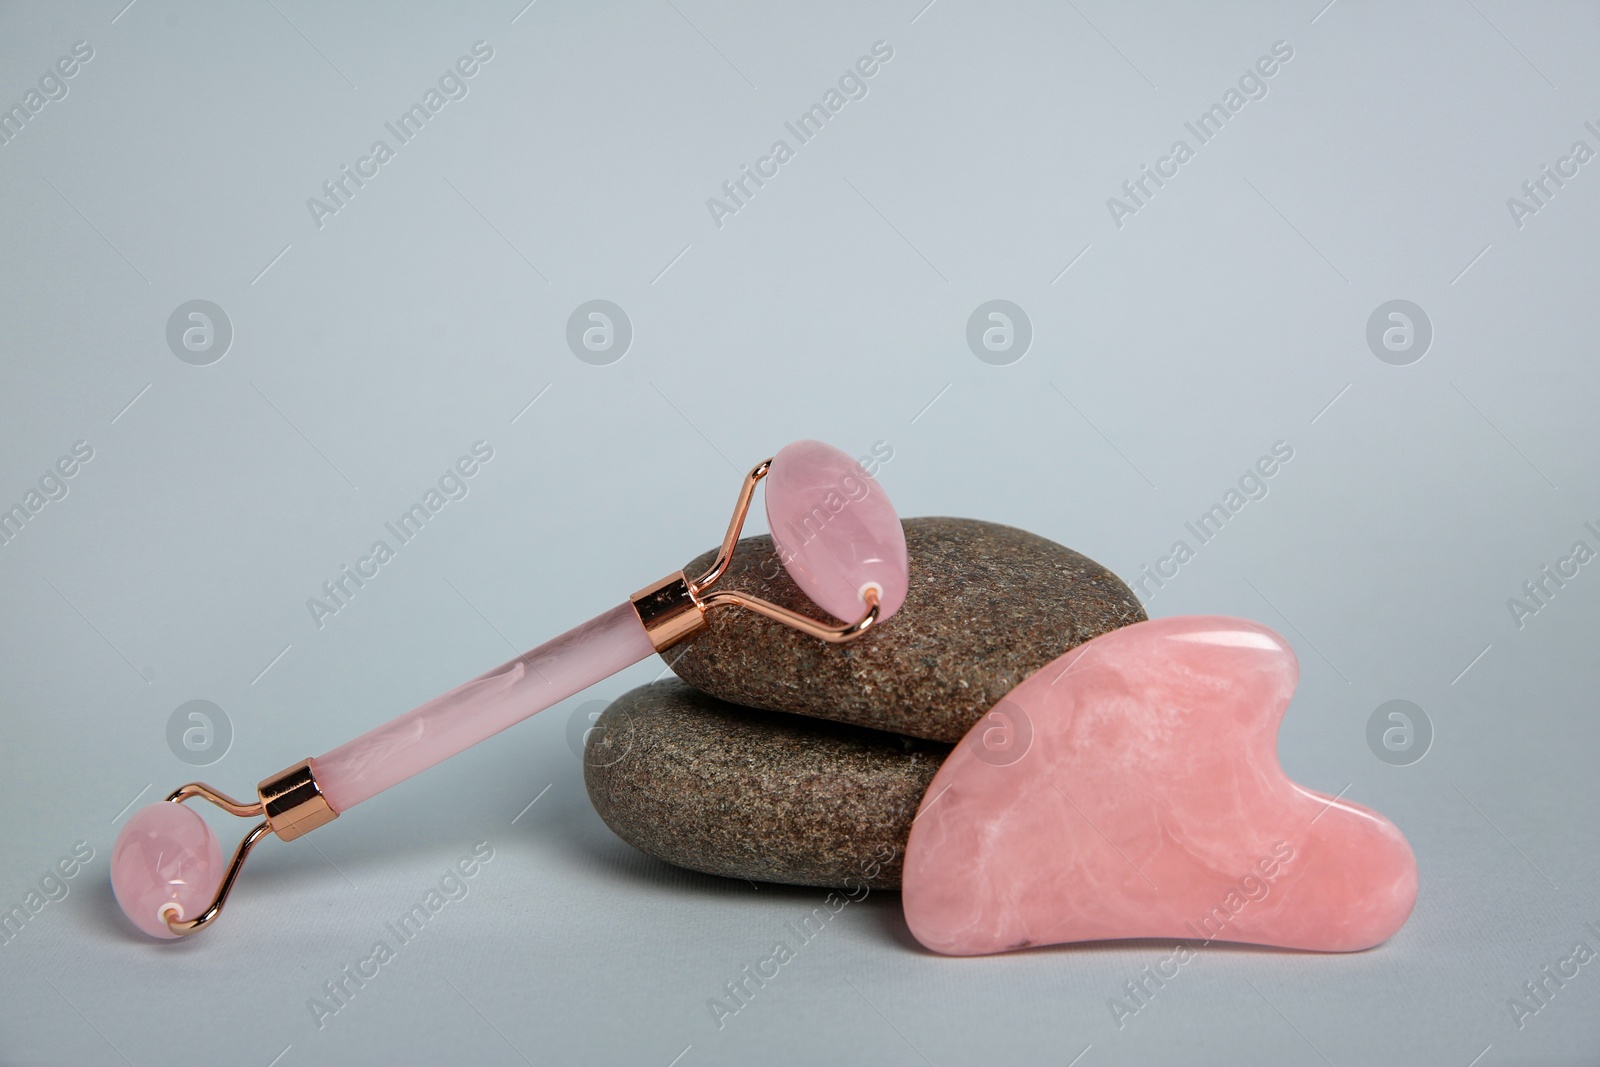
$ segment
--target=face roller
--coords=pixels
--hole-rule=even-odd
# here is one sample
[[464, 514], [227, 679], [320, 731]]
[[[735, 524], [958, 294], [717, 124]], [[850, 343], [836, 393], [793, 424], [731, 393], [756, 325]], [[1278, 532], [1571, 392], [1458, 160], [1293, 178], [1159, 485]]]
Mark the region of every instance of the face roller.
[[[202, 783], [189, 783], [133, 815], [116, 839], [111, 876], [118, 903], [137, 927], [156, 938], [175, 938], [205, 928], [218, 917], [250, 849], [268, 833], [292, 841], [380, 792], [645, 658], [693, 637], [707, 626], [706, 611], [722, 606], [743, 607], [830, 643], [849, 642], [896, 613], [907, 593], [908, 565], [903, 530], [883, 489], [851, 457], [821, 442], [801, 440], [754, 467], [744, 479], [724, 540], [710, 569], [693, 580], [680, 570], [635, 593], [628, 601], [319, 757], [309, 758], [260, 782], [256, 801], [239, 802]], [[757, 482], [767, 479], [766, 508], [775, 545], [790, 576], [814, 603], [846, 625], [823, 622], [733, 590], [714, 590], [733, 556]], [[225, 867], [215, 833], [184, 801], [199, 797], [238, 817], [262, 819], [247, 833]]]

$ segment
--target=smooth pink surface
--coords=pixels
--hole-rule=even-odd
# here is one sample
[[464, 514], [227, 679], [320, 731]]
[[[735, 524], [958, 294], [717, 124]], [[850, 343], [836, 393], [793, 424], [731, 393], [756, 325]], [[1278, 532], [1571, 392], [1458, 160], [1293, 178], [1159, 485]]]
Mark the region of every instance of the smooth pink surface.
[[888, 619], [903, 603], [908, 587], [908, 560], [903, 529], [886, 492], [852, 457], [822, 442], [807, 440], [786, 445], [773, 459], [765, 492], [769, 527], [785, 568], [812, 601], [839, 620], [854, 622], [865, 610], [862, 591], [874, 583], [881, 590], [880, 622]]
[[619, 671], [652, 655], [656, 651], [630, 603], [625, 603], [313, 760], [313, 766], [325, 797], [336, 811], [343, 811]]
[[1299, 678], [1296, 657], [1282, 637], [1257, 623], [1214, 615], [1158, 619], [1112, 631], [1064, 655], [1025, 680], [970, 731], [932, 780], [912, 829], [906, 855], [902, 897], [906, 919], [917, 940], [941, 954], [976, 955], [1038, 945], [1114, 938], [1173, 937], [1195, 944], [1215, 939], [1331, 952], [1369, 948], [1395, 933], [1411, 913], [1418, 887], [1415, 859], [1401, 832], [1377, 812], [1300, 787], [1284, 776], [1275, 755], [1278, 726]]
[[161, 916], [162, 910], [176, 905], [179, 919], [196, 918], [209, 906], [226, 872], [217, 837], [199, 815], [182, 804], [163, 802], [144, 806], [129, 819], [116, 838], [110, 874], [116, 899], [128, 918], [145, 933], [160, 938], [176, 938]]

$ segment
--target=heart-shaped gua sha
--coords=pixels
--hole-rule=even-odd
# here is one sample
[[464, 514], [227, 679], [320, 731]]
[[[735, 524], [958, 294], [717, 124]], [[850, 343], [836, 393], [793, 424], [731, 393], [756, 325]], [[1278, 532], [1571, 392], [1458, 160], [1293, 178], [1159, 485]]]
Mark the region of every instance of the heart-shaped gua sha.
[[1217, 940], [1324, 951], [1371, 948], [1396, 932], [1412, 911], [1418, 885], [1415, 859], [1401, 831], [1375, 811], [1300, 787], [1285, 776], [1276, 759], [1276, 732], [1299, 678], [1297, 659], [1284, 638], [1258, 623], [1215, 615], [1150, 620], [1105, 634], [1059, 657], [1018, 686], [966, 735], [931, 782], [912, 827], [904, 865], [903, 908], [911, 932], [928, 948], [949, 955], [979, 955], [1038, 945], [1105, 939], [1171, 937], [1193, 943]]

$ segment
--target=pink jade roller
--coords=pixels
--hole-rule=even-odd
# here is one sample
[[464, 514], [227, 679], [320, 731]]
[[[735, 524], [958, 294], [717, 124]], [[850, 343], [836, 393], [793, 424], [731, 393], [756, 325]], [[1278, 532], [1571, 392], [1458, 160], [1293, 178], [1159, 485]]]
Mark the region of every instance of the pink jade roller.
[[[681, 569], [634, 594], [630, 600], [319, 757], [309, 758], [260, 782], [255, 802], [239, 802], [202, 783], [185, 784], [161, 802], [137, 811], [118, 835], [112, 859], [112, 883], [119, 905], [138, 928], [157, 938], [174, 938], [206, 927], [218, 917], [250, 849], [269, 832], [291, 841], [336, 818], [355, 805], [626, 668], [693, 636], [706, 627], [706, 611], [719, 606], [743, 607], [830, 643], [849, 642], [895, 614], [908, 588], [908, 560], [903, 530], [887, 495], [853, 458], [821, 442], [800, 440], [753, 468], [745, 478], [722, 545], [709, 571], [691, 581]], [[733, 590], [712, 590], [732, 559], [756, 485], [767, 479], [766, 508], [774, 542], [791, 577], [815, 604], [848, 625], [827, 624]], [[244, 836], [225, 868], [216, 836], [200, 816], [182, 804], [198, 796], [239, 817], [264, 819]]]

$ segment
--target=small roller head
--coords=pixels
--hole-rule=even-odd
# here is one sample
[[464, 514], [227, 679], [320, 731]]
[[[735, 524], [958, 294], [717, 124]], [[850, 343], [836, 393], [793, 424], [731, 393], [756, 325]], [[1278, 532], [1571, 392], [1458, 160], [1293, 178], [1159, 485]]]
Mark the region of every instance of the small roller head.
[[209, 907], [223, 881], [225, 867], [218, 839], [206, 822], [195, 812], [179, 803], [163, 802], [144, 806], [129, 819], [117, 837], [112, 857], [111, 876], [115, 896], [124, 913], [142, 931], [160, 939], [178, 937], [167, 925], [167, 916], [180, 920], [197, 918]]

